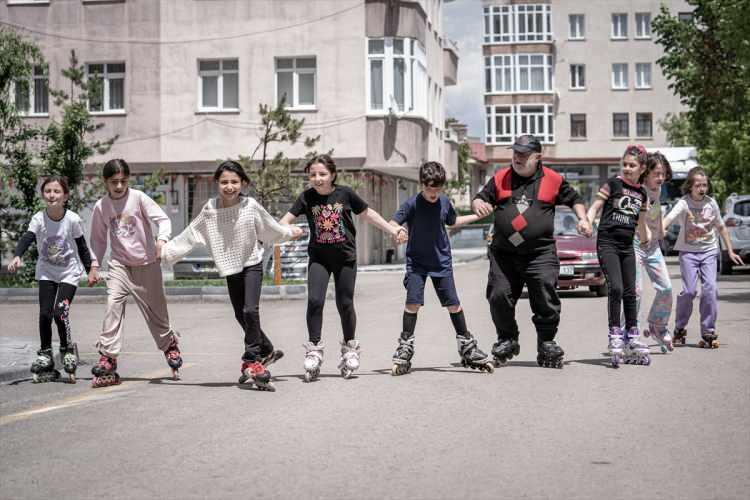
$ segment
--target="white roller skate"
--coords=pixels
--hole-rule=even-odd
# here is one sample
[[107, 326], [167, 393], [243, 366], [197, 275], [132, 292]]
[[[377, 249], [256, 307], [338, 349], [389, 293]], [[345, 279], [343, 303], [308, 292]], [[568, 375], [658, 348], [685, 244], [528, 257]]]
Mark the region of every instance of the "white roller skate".
[[618, 368], [623, 361], [624, 347], [624, 341], [621, 328], [617, 327], [610, 327], [608, 336], [609, 340], [608, 348], [611, 364], [613, 368]]
[[310, 382], [318, 378], [324, 357], [324, 344], [321, 342], [314, 344], [310, 342], [302, 344], [306, 351], [304, 362], [305, 375], [304, 376], [305, 382]]
[[626, 339], [624, 351], [624, 362], [628, 364], [649, 366], [651, 361], [649, 348], [646, 344], [640, 341], [640, 333], [637, 327], [631, 327], [625, 334]]
[[672, 337], [666, 328], [658, 329], [654, 324], [649, 324], [649, 327], [643, 331], [643, 335], [648, 338], [651, 337], [656, 341], [662, 353], [670, 352], [674, 350], [673, 341]]
[[360, 346], [358, 341], [354, 339], [341, 344], [341, 358], [338, 366], [344, 379], [348, 379], [353, 375], [355, 371], [359, 369], [360, 363]]

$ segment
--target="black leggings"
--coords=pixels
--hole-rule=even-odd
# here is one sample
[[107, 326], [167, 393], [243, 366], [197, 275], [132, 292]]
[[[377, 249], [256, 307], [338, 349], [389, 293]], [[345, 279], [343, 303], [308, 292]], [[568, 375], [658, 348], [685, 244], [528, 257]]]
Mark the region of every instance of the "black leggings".
[[226, 277], [229, 295], [235, 313], [235, 317], [243, 329], [244, 333], [244, 339], [246, 358], [251, 361], [257, 360], [273, 351], [273, 345], [260, 327], [259, 303], [261, 294], [263, 273], [262, 262], [258, 264], [243, 268], [241, 272]]
[[46, 280], [38, 281], [39, 289], [39, 303], [40, 307], [39, 322], [41, 349], [50, 349], [52, 345], [52, 329], [51, 325], [53, 320], [57, 326], [61, 347], [67, 347], [71, 342], [71, 332], [69, 320], [69, 309], [78, 287], [67, 283], [58, 283]]
[[597, 242], [598, 258], [606, 279], [608, 290], [608, 323], [610, 328], [621, 326], [621, 304], [624, 311], [626, 329], [637, 326], [636, 264], [633, 242], [633, 238], [619, 237], [603, 237], [600, 232]]
[[356, 261], [344, 261], [340, 254], [310, 256], [308, 271], [308, 301], [306, 317], [310, 342], [317, 344], [321, 341], [322, 319], [329, 279], [332, 273], [334, 278], [336, 304], [341, 319], [344, 341], [353, 340], [355, 336], [356, 322], [356, 314], [353, 300], [356, 277]]

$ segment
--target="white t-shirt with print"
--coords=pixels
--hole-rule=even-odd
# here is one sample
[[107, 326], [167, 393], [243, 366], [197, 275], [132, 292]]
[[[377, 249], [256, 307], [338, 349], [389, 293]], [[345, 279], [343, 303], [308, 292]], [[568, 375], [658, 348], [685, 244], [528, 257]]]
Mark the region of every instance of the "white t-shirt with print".
[[706, 196], [698, 202], [687, 195], [678, 201], [669, 213], [668, 218], [679, 223], [681, 227], [675, 246], [675, 250], [685, 252], [707, 252], [718, 248], [717, 230], [724, 226], [719, 207], [713, 198]]
[[75, 239], [84, 235], [81, 218], [74, 212], [66, 210], [65, 215], [58, 221], [51, 219], [45, 211], [40, 211], [32, 217], [28, 230], [35, 234], [39, 257], [37, 261], [35, 279], [53, 281], [58, 283], [62, 282], [77, 286], [84, 272], [84, 268], [80, 259], [75, 241]]

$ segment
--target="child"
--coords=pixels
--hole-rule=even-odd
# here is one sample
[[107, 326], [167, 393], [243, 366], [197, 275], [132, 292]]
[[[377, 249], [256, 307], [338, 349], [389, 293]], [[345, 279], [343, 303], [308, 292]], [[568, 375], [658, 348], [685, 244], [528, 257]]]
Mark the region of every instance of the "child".
[[[171, 224], [169, 218], [155, 202], [141, 191], [129, 189], [128, 184], [130, 172], [129, 166], [123, 159], [111, 159], [104, 165], [102, 175], [108, 194], [95, 204], [92, 216], [91, 233], [91, 247], [99, 264], [103, 261], [109, 239], [111, 251], [107, 281], [107, 307], [97, 347], [101, 355], [100, 360], [92, 369], [93, 376], [92, 387], [98, 387], [119, 384], [120, 380], [117, 370], [117, 357], [121, 350], [125, 308], [128, 296], [132, 296], [142, 313], [157, 346], [164, 354], [176, 380], [183, 361], [177, 342], [177, 334], [170, 325], [159, 260], [162, 247], [171, 235]], [[93, 266], [89, 279], [89, 287], [98, 281], [98, 266]], [[158, 226], [157, 241], [153, 237], [152, 222]]]
[[[588, 213], [588, 219], [592, 224], [601, 208], [602, 215], [598, 230], [597, 249], [599, 260], [607, 282], [608, 294], [609, 350], [612, 366], [617, 368], [621, 361], [642, 365], [650, 365], [649, 346], [639, 341], [640, 334], [637, 324], [636, 267], [635, 254], [633, 246], [634, 236], [637, 227], [641, 244], [648, 247], [651, 239], [650, 229], [645, 225], [645, 214], [648, 209], [648, 197], [646, 191], [640, 184], [644, 173], [647, 156], [646, 149], [642, 145], [627, 146], [622, 159], [622, 175], [610, 178], [600, 190]], [[621, 304], [625, 317], [625, 332], [620, 328]]]
[[237, 320], [243, 329], [245, 347], [242, 359], [240, 383], [251, 381], [261, 390], [275, 391], [267, 366], [282, 357], [284, 352], [274, 350], [273, 345], [260, 327], [259, 305], [263, 274], [263, 246], [278, 240], [298, 237], [303, 233], [300, 228], [279, 225], [258, 202], [250, 197], [241, 195], [241, 191], [248, 186], [249, 179], [241, 165], [233, 161], [225, 161], [219, 165], [214, 175], [218, 187], [219, 197], [208, 200], [200, 213], [182, 233], [164, 246], [162, 250], [162, 257], [167, 264], [175, 262], [199, 245], [205, 245], [213, 258], [220, 275], [226, 278], [230, 298]]
[[36, 241], [39, 255], [36, 265], [35, 277], [39, 285], [39, 323], [41, 347], [37, 353], [38, 357], [31, 367], [34, 383], [55, 381], [61, 375], [54, 367], [54, 359], [52, 351], [52, 320], [57, 326], [60, 342], [60, 352], [64, 369], [71, 383], [75, 383], [75, 377], [78, 360], [77, 347], [71, 340], [71, 330], [69, 320], [69, 309], [84, 271], [89, 272], [92, 266], [92, 261], [85, 239], [80, 216], [64, 207], [70, 195], [67, 180], [59, 176], [50, 176], [43, 181], [40, 189], [47, 206], [45, 210], [36, 213], [31, 220], [27, 231], [21, 238], [16, 247], [14, 257], [7, 269], [13, 274], [21, 265], [21, 258], [32, 242]]
[[649, 208], [645, 215], [645, 222], [651, 231], [652, 239], [649, 245], [643, 247], [637, 235], [634, 239], [634, 249], [636, 261], [636, 293], [637, 297], [636, 310], [640, 311], [640, 306], [642, 291], [643, 269], [648, 274], [656, 293], [648, 315], [648, 328], [642, 332], [647, 337], [653, 336], [663, 353], [673, 350], [672, 338], [667, 327], [672, 308], [672, 286], [666, 263], [659, 244], [665, 233], [662, 224], [662, 216], [660, 200], [662, 184], [672, 178], [672, 171], [668, 161], [661, 153], [657, 152], [647, 156], [644, 184], [649, 200]]
[[697, 281], [700, 276], [701, 284], [700, 316], [701, 322], [701, 339], [698, 344], [702, 347], [717, 348], [719, 344], [715, 326], [717, 314], [717, 294], [716, 277], [719, 254], [719, 247], [715, 229], [719, 233], [727, 249], [729, 258], [738, 265], [744, 265], [741, 257], [734, 253], [730, 237], [722, 219], [719, 208], [715, 200], [707, 194], [709, 190], [709, 181], [705, 171], [700, 167], [694, 167], [689, 172], [685, 183], [682, 188], [684, 195], [672, 209], [662, 222], [665, 229], [674, 221], [678, 221], [681, 225], [675, 248], [679, 253], [679, 260], [683, 286], [681, 293], [677, 296], [674, 341], [685, 343], [686, 327], [692, 312], [693, 300], [697, 294]]
[[399, 232], [399, 241], [405, 240], [406, 232], [400, 225], [406, 222], [409, 230], [406, 254], [406, 272], [404, 283], [407, 293], [402, 330], [393, 359], [392, 375], [401, 375], [409, 372], [414, 351], [414, 332], [419, 308], [424, 305], [424, 287], [429, 276], [442, 306], [447, 308], [456, 333], [459, 355], [464, 366], [493, 373], [493, 365], [491, 358], [477, 347], [477, 342], [467, 329], [464, 314], [457, 295], [453, 274], [450, 242], [445, 227], [458, 227], [480, 219], [476, 214], [458, 217], [449, 199], [442, 191], [446, 178], [445, 168], [438, 162], [426, 162], [420, 168], [419, 176], [422, 190], [402, 204], [390, 222]]
[[360, 197], [352, 189], [336, 185], [336, 166], [331, 156], [323, 154], [310, 159], [305, 166], [312, 187], [301, 193], [289, 212], [280, 220], [282, 224], [291, 224], [302, 212], [306, 215], [310, 228], [308, 279], [307, 325], [310, 342], [303, 344], [306, 350], [305, 365], [305, 381], [309, 382], [318, 377], [323, 359], [323, 345], [321, 341], [322, 316], [330, 274], [334, 276], [336, 303], [342, 324], [343, 338], [339, 368], [344, 378], [349, 378], [359, 366], [360, 345], [355, 339], [356, 317], [353, 301], [356, 275], [356, 235], [352, 212], [396, 239], [400, 229], [390, 225]]

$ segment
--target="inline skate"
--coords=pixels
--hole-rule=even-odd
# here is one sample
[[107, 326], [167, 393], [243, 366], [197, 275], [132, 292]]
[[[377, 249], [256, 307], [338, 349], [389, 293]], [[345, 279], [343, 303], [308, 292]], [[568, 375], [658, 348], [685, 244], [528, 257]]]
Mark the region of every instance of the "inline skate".
[[73, 384], [76, 383], [76, 372], [79, 362], [79, 358], [77, 344], [73, 343], [66, 346], [60, 346], [60, 354], [64, 370], [68, 376], [68, 381]]
[[672, 352], [674, 348], [673, 339], [666, 328], [658, 329], [654, 324], [649, 324], [649, 327], [643, 331], [643, 335], [648, 338], [652, 336], [657, 343], [662, 353]]
[[92, 380], [92, 387], [97, 388], [120, 384], [121, 380], [119, 375], [117, 372], [117, 359], [106, 355], [102, 354], [98, 362], [92, 369], [92, 373], [94, 376]]
[[341, 344], [341, 358], [338, 367], [343, 378], [346, 379], [351, 378], [355, 371], [359, 369], [360, 363], [360, 345], [358, 340], [351, 340]]
[[538, 351], [537, 362], [540, 367], [556, 368], [561, 369], [563, 368], [563, 363], [564, 351], [554, 340], [542, 342], [539, 346]]
[[640, 330], [636, 327], [632, 327], [625, 332], [624, 362], [627, 364], [641, 365], [646, 366], [650, 365], [651, 361], [649, 348], [646, 344], [640, 341]]
[[461, 358], [461, 364], [465, 367], [490, 373], [494, 373], [494, 364], [492, 361], [492, 357], [486, 354], [478, 348], [476, 339], [468, 332], [464, 335], [456, 335], [458, 351]]
[[611, 364], [613, 368], [618, 368], [623, 361], [624, 341], [621, 328], [619, 327], [610, 327], [608, 336], [609, 340], [608, 348]]
[[391, 373], [394, 376], [402, 375], [409, 372], [411, 368], [411, 360], [414, 354], [414, 344], [415, 338], [413, 332], [402, 332], [400, 335], [397, 348], [393, 355], [392, 359], [393, 363]]
[[308, 342], [302, 345], [306, 349], [304, 364], [305, 373], [304, 378], [305, 382], [310, 382], [318, 378], [319, 376], [324, 357], [324, 346], [322, 342], [315, 344]]
[[32, 364], [30, 370], [32, 374], [32, 379], [33, 383], [43, 383], [56, 381], [60, 377], [60, 373], [55, 367], [52, 349], [40, 349], [37, 353], [37, 358]]
[[242, 358], [243, 362], [241, 368], [241, 375], [238, 381], [241, 384], [249, 383], [250, 384], [255, 384], [258, 390], [273, 392], [275, 391], [275, 387], [271, 381], [271, 373], [265, 367], [262, 362], [258, 360], [250, 359], [247, 351]]
[[500, 340], [494, 344], [491, 352], [494, 359], [495, 366], [500, 366], [505, 364], [511, 360], [515, 356], [519, 355], [520, 351], [520, 345], [516, 339], [506, 339]]
[[172, 376], [173, 380], [180, 380], [179, 370], [183, 363], [180, 350], [178, 346], [177, 338], [173, 335], [169, 345], [164, 352], [164, 355], [168, 364], [172, 371]]

